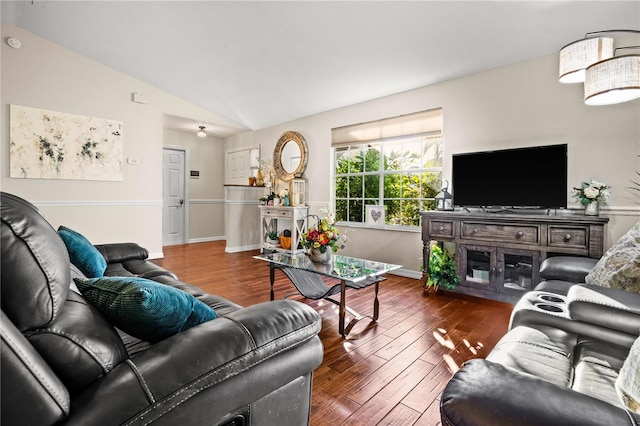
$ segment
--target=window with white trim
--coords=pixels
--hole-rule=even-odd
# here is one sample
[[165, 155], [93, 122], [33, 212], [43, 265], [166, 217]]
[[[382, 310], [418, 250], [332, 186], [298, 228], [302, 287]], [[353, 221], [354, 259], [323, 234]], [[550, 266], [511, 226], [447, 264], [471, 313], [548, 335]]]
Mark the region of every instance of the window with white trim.
[[[440, 192], [442, 180], [442, 151], [441, 108], [400, 117], [334, 129], [332, 142], [334, 166], [334, 209], [337, 221], [347, 223], [366, 223], [367, 205], [383, 205], [385, 210], [385, 226], [418, 227], [420, 222], [419, 211], [435, 209], [434, 197]], [[383, 137], [376, 139], [370, 137], [375, 134]]]

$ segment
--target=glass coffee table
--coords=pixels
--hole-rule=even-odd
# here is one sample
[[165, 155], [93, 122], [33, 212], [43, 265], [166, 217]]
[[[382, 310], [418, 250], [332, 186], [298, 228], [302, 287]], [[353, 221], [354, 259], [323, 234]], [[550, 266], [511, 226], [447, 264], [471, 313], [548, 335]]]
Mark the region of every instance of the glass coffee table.
[[[261, 254], [253, 258], [268, 262], [270, 267], [270, 299], [274, 300], [274, 289], [275, 269], [280, 269], [291, 281], [299, 293], [306, 298], [317, 300], [325, 299], [339, 306], [339, 332], [342, 337], [346, 336], [357, 322], [365, 318], [370, 318], [373, 322], [377, 321], [379, 314], [379, 304], [378, 297], [379, 283], [385, 279], [382, 275], [402, 266], [333, 254], [330, 263], [313, 263], [306, 254], [297, 254], [293, 255], [276, 251], [275, 253]], [[375, 285], [375, 294], [373, 308], [373, 315], [361, 315], [346, 305], [345, 293], [347, 288], [358, 290], [371, 286]], [[339, 283], [332, 286], [327, 285], [322, 276], [338, 279]], [[354, 317], [345, 328], [345, 317], [347, 311]], [[335, 300], [331, 296], [340, 293], [340, 301]]]

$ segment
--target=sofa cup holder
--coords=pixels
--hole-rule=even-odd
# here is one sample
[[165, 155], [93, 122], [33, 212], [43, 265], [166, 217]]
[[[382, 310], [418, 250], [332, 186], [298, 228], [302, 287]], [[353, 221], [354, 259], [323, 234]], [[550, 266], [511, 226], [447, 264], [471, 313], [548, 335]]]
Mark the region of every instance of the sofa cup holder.
[[537, 296], [539, 299], [545, 302], [556, 303], [565, 303], [565, 299], [557, 295], [549, 294], [542, 294]]
[[554, 304], [544, 303], [538, 303], [533, 305], [535, 306], [535, 307], [541, 310], [553, 313], [563, 313], [564, 309], [560, 306]]

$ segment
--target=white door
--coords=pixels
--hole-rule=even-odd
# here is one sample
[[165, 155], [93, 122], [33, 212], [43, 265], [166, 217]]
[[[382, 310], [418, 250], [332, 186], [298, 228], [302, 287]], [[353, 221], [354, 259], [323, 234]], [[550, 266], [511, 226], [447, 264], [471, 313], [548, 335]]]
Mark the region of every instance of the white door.
[[251, 150], [247, 149], [227, 153], [227, 158], [226, 171], [227, 169], [226, 183], [232, 184], [248, 185], [248, 177], [252, 176], [251, 171], [251, 157], [250, 159]]
[[165, 148], [163, 150], [163, 245], [173, 245], [186, 243], [185, 222], [186, 217], [185, 198], [185, 151], [177, 149]]

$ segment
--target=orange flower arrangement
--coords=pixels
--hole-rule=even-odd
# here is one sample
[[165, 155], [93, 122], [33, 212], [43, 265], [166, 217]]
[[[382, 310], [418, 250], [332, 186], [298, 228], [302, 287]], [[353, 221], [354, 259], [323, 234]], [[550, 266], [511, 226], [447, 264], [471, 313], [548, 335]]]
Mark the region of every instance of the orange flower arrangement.
[[317, 216], [311, 216], [316, 218], [318, 222], [317, 227], [310, 227], [302, 236], [302, 243], [306, 248], [310, 249], [314, 248], [319, 249], [321, 253], [325, 253], [328, 248], [335, 252], [344, 247], [344, 242], [346, 241], [346, 237], [340, 235], [338, 230], [334, 225], [334, 221], [333, 216], [329, 214], [326, 218], [321, 219]]

